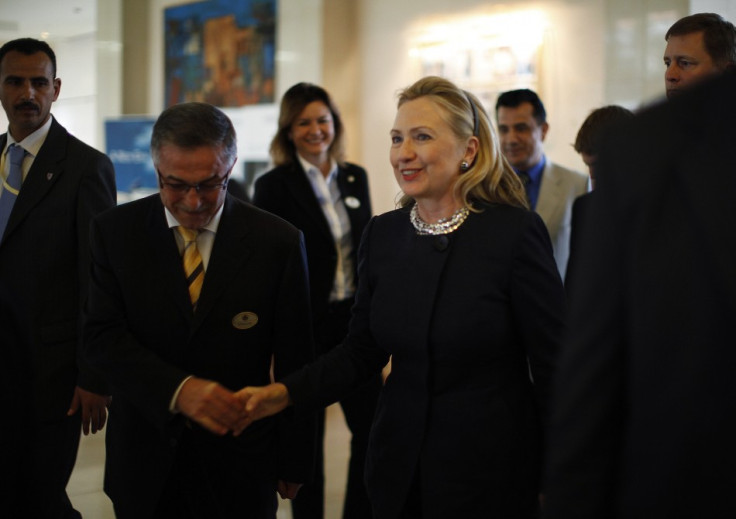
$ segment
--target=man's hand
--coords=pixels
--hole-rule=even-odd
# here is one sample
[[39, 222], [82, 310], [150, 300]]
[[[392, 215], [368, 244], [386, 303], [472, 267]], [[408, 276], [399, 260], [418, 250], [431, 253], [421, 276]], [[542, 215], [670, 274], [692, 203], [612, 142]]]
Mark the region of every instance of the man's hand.
[[82, 417], [82, 427], [84, 435], [88, 435], [90, 431], [94, 434], [103, 429], [106, 422], [107, 414], [107, 408], [111, 401], [111, 397], [107, 395], [101, 395], [87, 391], [78, 386], [76, 386], [72, 401], [68, 410], [67, 415], [72, 417], [81, 407]]
[[178, 411], [213, 433], [219, 435], [223, 435], [231, 431], [236, 435], [240, 434], [248, 422], [243, 404], [233, 393], [216, 382], [195, 377], [191, 377], [183, 385], [178, 395], [175, 406]]
[[277, 490], [279, 494], [282, 499], [294, 499], [302, 485], [301, 483], [295, 483], [279, 480], [277, 484]]
[[237, 392], [236, 396], [244, 407], [247, 415], [247, 421], [246, 426], [255, 421], [275, 414], [281, 411], [291, 404], [289, 393], [285, 385], [280, 383], [275, 383], [261, 387], [246, 387]]

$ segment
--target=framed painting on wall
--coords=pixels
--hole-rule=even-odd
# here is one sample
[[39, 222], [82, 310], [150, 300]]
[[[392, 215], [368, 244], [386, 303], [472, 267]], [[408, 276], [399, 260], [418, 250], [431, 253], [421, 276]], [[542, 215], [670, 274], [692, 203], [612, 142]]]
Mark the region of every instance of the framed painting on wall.
[[222, 108], [274, 102], [274, 88], [276, 21], [276, 0], [207, 0], [164, 9], [165, 65], [165, 106], [191, 101], [206, 102]]

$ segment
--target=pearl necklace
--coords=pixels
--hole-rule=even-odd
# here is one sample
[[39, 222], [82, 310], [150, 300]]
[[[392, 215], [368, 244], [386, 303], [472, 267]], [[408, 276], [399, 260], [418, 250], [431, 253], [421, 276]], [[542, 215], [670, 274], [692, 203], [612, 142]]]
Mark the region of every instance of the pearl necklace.
[[416, 203], [412, 208], [410, 214], [410, 219], [418, 235], [442, 235], [451, 233], [460, 227], [468, 217], [469, 213], [468, 208], [464, 206], [457, 210], [449, 217], [441, 219], [435, 223], [429, 224], [423, 221], [419, 215]]

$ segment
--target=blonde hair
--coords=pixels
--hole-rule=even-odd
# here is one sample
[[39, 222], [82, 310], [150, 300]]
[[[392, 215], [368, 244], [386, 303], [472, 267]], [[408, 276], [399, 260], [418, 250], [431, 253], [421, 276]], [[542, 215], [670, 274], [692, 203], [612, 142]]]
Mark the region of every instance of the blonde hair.
[[[473, 200], [529, 208], [524, 186], [501, 152], [499, 140], [485, 110], [475, 96], [462, 90], [446, 79], [434, 76], [428, 76], [419, 80], [399, 93], [397, 108], [409, 101], [424, 97], [430, 100], [438, 107], [440, 115], [460, 141], [466, 141], [475, 135], [479, 141], [478, 151], [473, 162], [467, 171], [461, 172], [454, 186], [454, 194], [469, 210], [477, 210], [473, 205]], [[402, 195], [398, 203], [401, 208], [414, 203], [411, 197]]]

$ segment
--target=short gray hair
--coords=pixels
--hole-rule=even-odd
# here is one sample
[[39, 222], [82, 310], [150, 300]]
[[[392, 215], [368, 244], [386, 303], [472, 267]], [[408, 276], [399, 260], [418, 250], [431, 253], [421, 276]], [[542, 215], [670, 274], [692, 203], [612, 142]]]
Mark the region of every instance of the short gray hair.
[[151, 152], [154, 163], [158, 164], [160, 150], [164, 145], [169, 144], [185, 149], [191, 149], [206, 146], [221, 149], [223, 162], [232, 166], [237, 158], [237, 149], [236, 134], [231, 121], [221, 110], [207, 103], [191, 102], [174, 105], [163, 111], [154, 125], [151, 140]]

